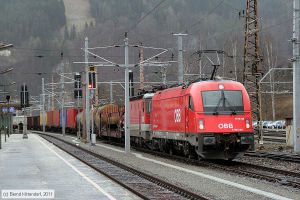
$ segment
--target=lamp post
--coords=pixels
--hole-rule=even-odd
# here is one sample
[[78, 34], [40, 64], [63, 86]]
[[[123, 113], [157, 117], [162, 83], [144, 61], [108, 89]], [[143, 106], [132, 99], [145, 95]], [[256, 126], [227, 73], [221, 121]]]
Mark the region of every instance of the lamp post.
[[[6, 96], [7, 104], [7, 114], [6, 112], [7, 119], [5, 120], [6, 122], [7, 123], [5, 128], [7, 128], [3, 131], [5, 131], [5, 143], [6, 141], [6, 136], [7, 134], [9, 138], [9, 134], [11, 130], [11, 124], [10, 124], [12, 120], [10, 120], [10, 116], [11, 117], [9, 113], [9, 105], [10, 95], [8, 95]], [[16, 84], [16, 82], [10, 82], [12, 83], [0, 85], [2, 87], [4, 87], [3, 93], [5, 94], [6, 93], [5, 91], [5, 87], [10, 86]], [[9, 72], [13, 70], [13, 68], [9, 68], [11, 69], [2, 70], [0, 73], [0, 74], [4, 74]], [[0, 137], [0, 144], [1, 142], [1, 135]]]
[[0, 44], [0, 51], [3, 50], [5, 50], [12, 47], [14, 46], [11, 44]]

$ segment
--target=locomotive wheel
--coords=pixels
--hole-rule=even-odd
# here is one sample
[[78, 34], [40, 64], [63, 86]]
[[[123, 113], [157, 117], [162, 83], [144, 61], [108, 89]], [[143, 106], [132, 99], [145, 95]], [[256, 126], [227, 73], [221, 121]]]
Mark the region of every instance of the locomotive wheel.
[[197, 155], [193, 146], [192, 146], [188, 143], [186, 142], [183, 150], [184, 156], [189, 159], [193, 159], [198, 156], [195, 155]]
[[170, 155], [172, 156], [174, 152], [173, 151], [173, 143], [172, 142], [168, 142], [166, 145], [166, 149], [167, 151], [166, 152]]
[[197, 155], [198, 160], [201, 161], [204, 159], [199, 155]]
[[193, 150], [191, 147], [189, 153], [186, 157], [189, 159], [194, 159], [198, 157], [195, 155], [197, 155]]
[[164, 152], [165, 148], [164, 149], [164, 145], [161, 141], [158, 145], [159, 150], [160, 152]]
[[183, 152], [185, 157], [190, 158], [191, 154], [192, 150], [191, 152], [191, 148], [190, 145], [186, 142], [184, 143]]
[[194, 157], [191, 153], [186, 157], [189, 159], [194, 159]]

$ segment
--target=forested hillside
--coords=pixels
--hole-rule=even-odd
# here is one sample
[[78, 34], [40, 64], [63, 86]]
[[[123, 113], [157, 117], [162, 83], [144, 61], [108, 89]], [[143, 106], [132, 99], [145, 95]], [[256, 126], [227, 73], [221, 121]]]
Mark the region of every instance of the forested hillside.
[[66, 24], [65, 15], [65, 8], [63, 2], [60, 0], [24, 0], [1, 0], [0, 13], [0, 25], [1, 29], [0, 33], [0, 37], [2, 41], [6, 41], [18, 45], [32, 37], [33, 38], [39, 38], [42, 40], [48, 40], [52, 38], [58, 36], [56, 35], [60, 28]]
[[[242, 65], [243, 40], [245, 19], [239, 14], [245, 7], [245, 1], [237, 0], [224, 1], [214, 0], [166, 0], [153, 12], [149, 13], [161, 0], [89, 0], [91, 16], [95, 19], [96, 23], [91, 23], [88, 18], [83, 31], [79, 32], [79, 28], [71, 24], [66, 27], [65, 6], [63, 0], [12, 0], [0, 0], [1, 4], [0, 11], [0, 24], [1, 28], [0, 35], [0, 40], [14, 44], [16, 48], [43, 49], [57, 49], [57, 52], [51, 51], [18, 51], [19, 55], [15, 62], [19, 59], [23, 60], [29, 56], [43, 56], [43, 65], [47, 71], [51, 70], [54, 60], [59, 60], [60, 51], [64, 51], [64, 58], [73, 63], [81, 54], [80, 49], [83, 45], [84, 37], [88, 36], [91, 41], [90, 45], [104, 45], [122, 42], [124, 32], [129, 32], [130, 42], [137, 44], [141, 42], [146, 45], [150, 45], [160, 47], [171, 48], [176, 57], [176, 39], [170, 33], [185, 32], [189, 34], [184, 40], [184, 46], [186, 50], [187, 72], [193, 72], [192, 60], [190, 60], [190, 55], [200, 48], [215, 49], [221, 49], [231, 53], [234, 44], [237, 49], [237, 64]], [[290, 46], [287, 41], [291, 37], [292, 11], [292, 1], [270, 0], [259, 1], [259, 9], [261, 33], [261, 41], [262, 53], [265, 55], [267, 45], [271, 44], [277, 61], [276, 65], [284, 65], [288, 63], [286, 58], [290, 53]], [[110, 51], [109, 56], [122, 56], [117, 52]], [[33, 68], [37, 68], [37, 62], [32, 61], [29, 65]], [[85, 16], [76, 16], [79, 20], [84, 21]], [[73, 5], [75, 11], [81, 5]], [[227, 64], [231, 66], [233, 62], [229, 60]], [[68, 13], [73, 17], [77, 13]], [[68, 49], [79, 49], [72, 52]], [[72, 8], [72, 4], [67, 5]], [[30, 67], [25, 64], [25, 68]], [[142, 19], [141, 23], [137, 22]]]
[[66, 22], [64, 3], [60, 0], [0, 0], [0, 41], [13, 44], [14, 46], [10, 57], [0, 57], [0, 65], [1, 69], [10, 66], [14, 68], [13, 72], [0, 79], [2, 84], [6, 84], [15, 80], [17, 92], [20, 86], [29, 76], [31, 81], [27, 83], [30, 89], [32, 95], [36, 95], [36, 93], [40, 91], [41, 77], [36, 74], [39, 73], [47, 73], [52, 72], [53, 68], [61, 61], [60, 53], [55, 54], [55, 56], [46, 56], [45, 52], [49, 53], [51, 49], [61, 49], [63, 38], [63, 28]]
[[[186, 72], [191, 73], [197, 73], [198, 65], [191, 56], [194, 52], [200, 48], [205, 49], [220, 49], [226, 51], [229, 55], [233, 54], [233, 48], [237, 51], [236, 59], [239, 73], [243, 64], [244, 26], [245, 19], [243, 15], [243, 11], [246, 7], [246, 1], [236, 0], [225, 1], [213, 0], [166, 0], [156, 9], [152, 13], [151, 11], [161, 0], [155, 0], [151, 1], [143, 0], [90, 0], [91, 6], [91, 12], [96, 21], [95, 27], [90, 28], [86, 27], [86, 34], [79, 36], [76, 43], [72, 44], [73, 47], [78, 47], [83, 45], [83, 37], [87, 35], [94, 45], [107, 45], [123, 42], [124, 32], [129, 32], [129, 39], [131, 43], [138, 44], [142, 42], [145, 45], [168, 48], [171, 48], [176, 57], [177, 40], [171, 34], [181, 32], [188, 33], [184, 40], [185, 55], [186, 61]], [[291, 47], [288, 41], [292, 34], [292, 0], [265, 0], [259, 1], [260, 33], [260, 43], [262, 54], [264, 58], [264, 68], [266, 71], [269, 65], [283, 66], [288, 64], [287, 58], [291, 53]], [[225, 63], [228, 72], [232, 72], [233, 60], [229, 59]], [[174, 72], [170, 73], [170, 79], [176, 78], [176, 67]], [[273, 57], [273, 61], [267, 64], [267, 59], [268, 55]], [[116, 56], [112, 51], [108, 56]], [[170, 54], [165, 58], [170, 59]], [[134, 61], [139, 58], [133, 57]], [[267, 56], [267, 47], [269, 51]], [[234, 74], [228, 74], [229, 77]], [[141, 23], [138, 22], [142, 19]]]
[[[239, 31], [243, 29], [244, 18], [238, 14], [245, 8], [246, 1], [238, 0], [223, 1], [211, 0], [167, 0], [156, 10], [150, 15], [131, 32], [139, 34], [138, 40], [145, 40], [145, 36], [152, 34], [161, 35], [162, 33], [183, 32], [188, 32], [192, 37], [200, 35], [205, 40], [208, 35], [217, 34], [212, 41], [220, 39], [225, 40], [224, 35], [227, 36], [233, 32], [243, 34]], [[91, 4], [91, 12], [101, 30], [104, 31], [114, 26], [117, 30], [122, 31], [128, 30], [141, 18], [159, 2], [159, 0], [150, 1], [142, 0], [90, 0]], [[271, 25], [288, 20], [292, 15], [292, 1], [270, 0], [259, 1], [259, 6], [260, 24], [263, 29]], [[283, 27], [287, 27], [288, 23], [283, 23], [282, 25], [263, 31], [268, 33]], [[281, 29], [280, 33], [275, 34], [281, 36], [290, 30]], [[144, 30], [150, 30], [150, 33], [146, 31]], [[236, 25], [242, 25], [239, 27]]]
[[[190, 50], [199, 49], [199, 47], [213, 49], [232, 49], [231, 43], [237, 42], [238, 53], [242, 53], [244, 30], [244, 23], [245, 19], [242, 13], [246, 6], [246, 1], [238, 0], [223, 1], [213, 0], [165, 0], [154, 12], [148, 13], [155, 5], [162, 1], [158, 0], [149, 1], [145, 0], [90, 0], [92, 16], [96, 19], [96, 26], [94, 30], [89, 32], [89, 36], [97, 43], [109, 43], [118, 41], [122, 38], [125, 31], [129, 31], [130, 40], [133, 42], [142, 42], [146, 44], [164, 47], [176, 47], [176, 42], [170, 33], [185, 32], [189, 34], [185, 42], [185, 49]], [[267, 42], [272, 43], [273, 49], [278, 48], [277, 55], [279, 64], [286, 63], [286, 56], [291, 53], [287, 39], [291, 37], [292, 21], [292, 0], [265, 0], [259, 2], [259, 11], [261, 34], [261, 46], [264, 55]], [[146, 14], [147, 16], [141, 23], [137, 24]]]

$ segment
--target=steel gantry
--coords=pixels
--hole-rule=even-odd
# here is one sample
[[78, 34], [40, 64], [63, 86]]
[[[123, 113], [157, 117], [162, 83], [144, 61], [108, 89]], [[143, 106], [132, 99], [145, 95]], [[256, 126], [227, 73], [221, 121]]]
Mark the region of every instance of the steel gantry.
[[244, 48], [244, 61], [243, 78], [243, 82], [249, 94], [251, 102], [252, 108], [253, 120], [261, 121], [260, 111], [261, 113], [260, 92], [259, 81], [262, 76], [262, 58], [260, 50], [259, 41], [259, 29], [258, 6], [258, 0], [247, 0], [247, 6], [245, 20], [246, 18], [245, 25]]

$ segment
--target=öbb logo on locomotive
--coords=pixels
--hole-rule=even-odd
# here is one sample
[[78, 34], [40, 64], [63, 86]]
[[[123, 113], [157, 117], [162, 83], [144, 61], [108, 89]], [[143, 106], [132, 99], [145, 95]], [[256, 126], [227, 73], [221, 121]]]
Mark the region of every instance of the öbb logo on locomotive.
[[233, 124], [231, 123], [220, 123], [219, 125], [218, 123], [218, 128], [221, 129], [232, 129], [233, 128]]
[[174, 112], [174, 116], [175, 122], [181, 122], [181, 109], [175, 109]]

